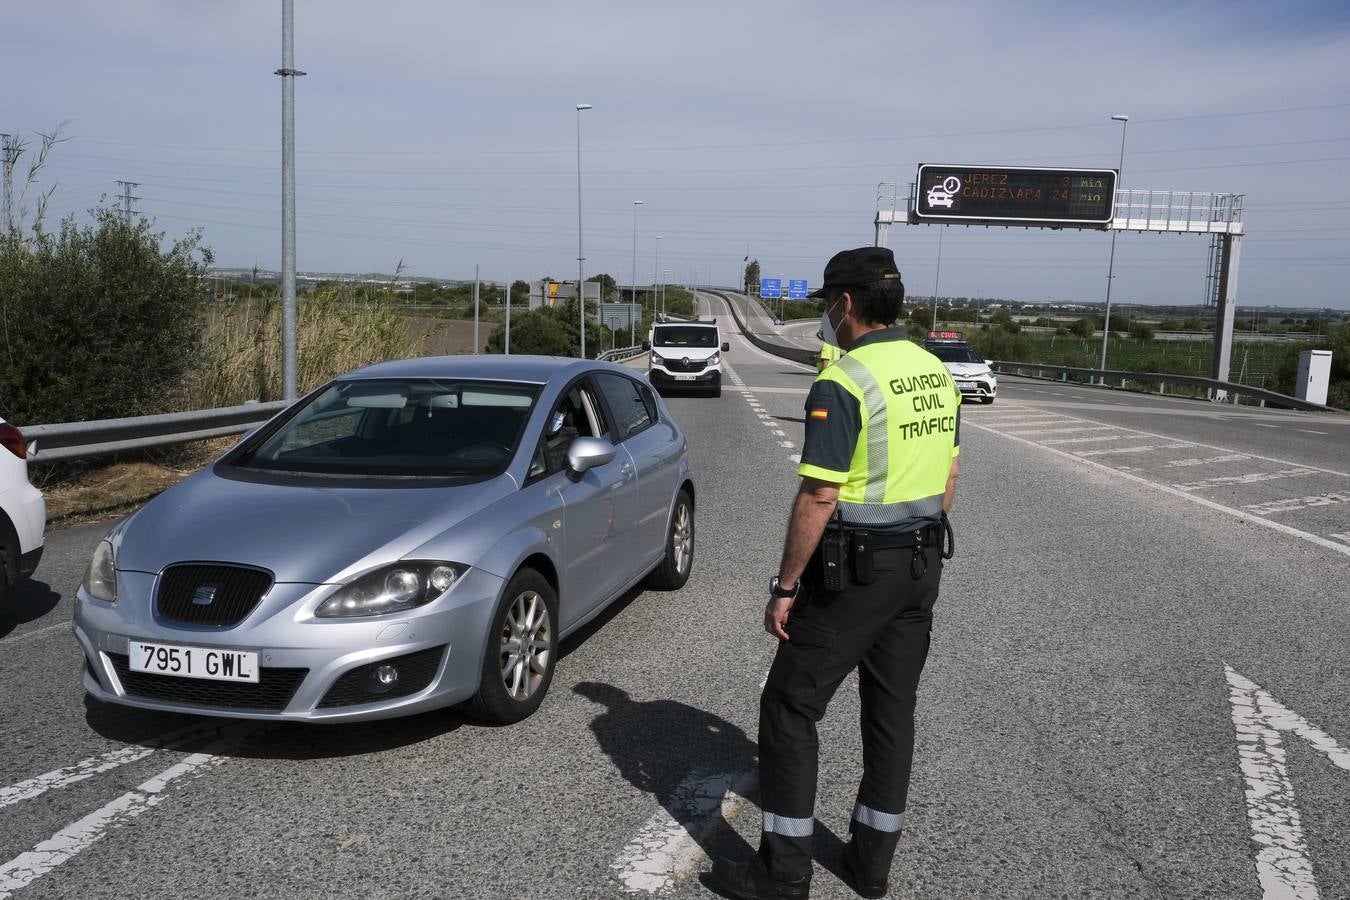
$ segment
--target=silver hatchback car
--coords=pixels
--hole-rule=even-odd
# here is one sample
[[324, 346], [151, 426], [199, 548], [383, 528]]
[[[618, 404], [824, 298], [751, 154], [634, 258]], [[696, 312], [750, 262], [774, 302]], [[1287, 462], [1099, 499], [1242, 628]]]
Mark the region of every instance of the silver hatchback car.
[[159, 710], [262, 719], [331, 722], [400, 716], [466, 701], [478, 718], [516, 722], [537, 709], [552, 679], [560, 641], [640, 582], [663, 589], [679, 589], [689, 576], [694, 554], [694, 487], [683, 434], [658, 395], [630, 370], [606, 363], [561, 358], [464, 356], [382, 363], [342, 376], [290, 406], [212, 465], [157, 497], [113, 528], [95, 551], [75, 605], [75, 634], [85, 653], [84, 688], [102, 701]]

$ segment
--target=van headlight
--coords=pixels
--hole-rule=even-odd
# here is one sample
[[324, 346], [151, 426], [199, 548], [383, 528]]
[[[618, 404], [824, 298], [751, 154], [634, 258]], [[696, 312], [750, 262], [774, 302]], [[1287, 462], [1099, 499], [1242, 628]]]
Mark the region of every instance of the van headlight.
[[664, 361], [655, 351], [652, 351], [650, 357], [650, 361], [652, 365], [662, 365]]
[[708, 365], [715, 365], [719, 364], [720, 360], [720, 353], [715, 353], [709, 357], [708, 361]]
[[94, 551], [81, 586], [90, 597], [109, 603], [116, 603], [116, 582], [115, 553], [111, 542], [106, 539], [100, 541]]
[[467, 571], [467, 567], [456, 563], [431, 561], [427, 562], [402, 562], [372, 571], [341, 587], [317, 606], [315, 616], [328, 618], [376, 616], [409, 609], [426, 604], [448, 591]]

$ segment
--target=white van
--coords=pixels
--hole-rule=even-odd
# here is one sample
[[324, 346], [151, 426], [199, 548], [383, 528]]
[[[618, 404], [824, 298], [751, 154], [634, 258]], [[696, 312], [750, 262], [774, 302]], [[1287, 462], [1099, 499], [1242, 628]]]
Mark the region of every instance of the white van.
[[649, 357], [648, 380], [658, 391], [692, 390], [709, 392], [713, 397], [720, 397], [722, 378], [721, 355], [729, 351], [729, 344], [722, 341], [716, 319], [711, 320], [679, 321], [670, 320], [657, 322], [652, 327], [647, 344], [650, 353]]

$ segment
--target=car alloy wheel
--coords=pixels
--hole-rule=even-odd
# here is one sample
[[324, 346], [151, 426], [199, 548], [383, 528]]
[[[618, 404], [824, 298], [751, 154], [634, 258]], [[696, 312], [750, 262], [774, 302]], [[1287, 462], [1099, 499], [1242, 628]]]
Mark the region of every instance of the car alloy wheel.
[[687, 503], [680, 503], [677, 509], [671, 535], [673, 557], [676, 571], [678, 575], [686, 575], [693, 553], [693, 531], [691, 511]]
[[549, 669], [552, 640], [552, 623], [547, 604], [536, 591], [526, 590], [517, 596], [506, 613], [500, 637], [500, 651], [501, 675], [506, 693], [514, 701], [528, 701], [544, 681]]

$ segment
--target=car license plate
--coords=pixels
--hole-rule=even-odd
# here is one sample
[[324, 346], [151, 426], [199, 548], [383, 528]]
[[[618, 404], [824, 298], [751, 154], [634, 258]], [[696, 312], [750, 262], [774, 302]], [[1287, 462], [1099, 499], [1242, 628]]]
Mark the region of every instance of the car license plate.
[[259, 682], [257, 652], [168, 645], [128, 641], [129, 666], [132, 671], [199, 679], [238, 682]]
[[678, 374], [674, 376], [675, 380], [680, 381], [692, 381], [696, 380], [696, 376], [692, 375], [682, 374]]

